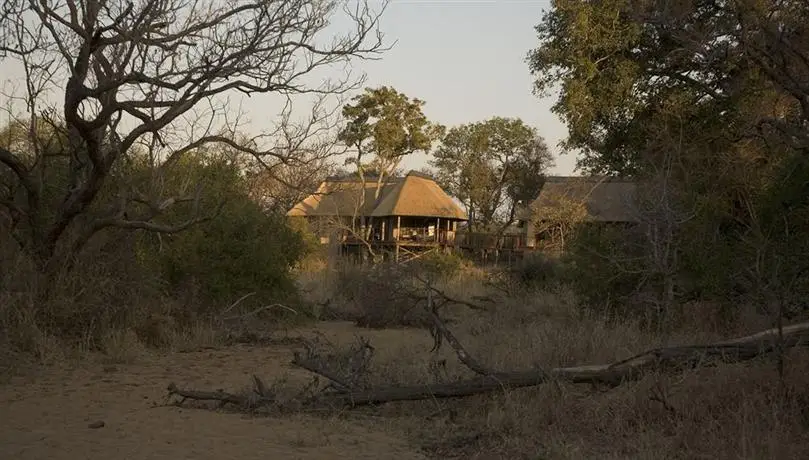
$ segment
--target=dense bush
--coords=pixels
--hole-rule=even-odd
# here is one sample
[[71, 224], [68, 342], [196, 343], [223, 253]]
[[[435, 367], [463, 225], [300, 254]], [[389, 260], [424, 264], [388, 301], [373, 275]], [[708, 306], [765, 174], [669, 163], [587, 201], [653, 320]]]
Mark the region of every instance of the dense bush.
[[[36, 351], [52, 336], [83, 347], [99, 348], [112, 331], [133, 329], [144, 342], [165, 345], [167, 330], [154, 331], [156, 323], [164, 327], [189, 328], [214, 313], [219, 313], [245, 294], [255, 293], [238, 306], [253, 309], [275, 302], [295, 303], [297, 296], [291, 273], [293, 265], [305, 254], [306, 246], [301, 232], [287, 226], [284, 216], [265, 212], [248, 197], [246, 184], [236, 164], [226, 158], [196, 152], [190, 154], [157, 175], [144, 156], [135, 154], [112, 173], [91, 212], [101, 214], [118, 205], [120, 193], [129, 187], [155, 194], [160, 200], [170, 196], [199, 196], [197, 201], [177, 203], [155, 219], [162, 225], [176, 225], [201, 215], [207, 219], [177, 233], [159, 234], [144, 231], [108, 228], [98, 232], [74, 258], [75, 262], [69, 270], [54, 274], [39, 273], [33, 258], [6, 233], [0, 235], [0, 252], [5, 262], [0, 273], [0, 334], [10, 341], [9, 345], [19, 350]], [[133, 203], [128, 212], [136, 217], [145, 210]], [[287, 309], [272, 309], [272, 315], [289, 315]], [[76, 233], [82, 230], [78, 227], [69, 231]], [[59, 169], [51, 169], [51, 174], [58, 174]], [[26, 241], [22, 232], [17, 238]]]
[[436, 282], [449, 280], [457, 276], [465, 267], [468, 263], [462, 256], [454, 252], [437, 252], [433, 251], [409, 263], [412, 270], [420, 274], [425, 281]]
[[[806, 307], [804, 299], [809, 295], [809, 196], [809, 160], [800, 156], [786, 158], [773, 168], [769, 176], [759, 183], [745, 185], [743, 200], [729, 193], [709, 195], [706, 190], [694, 190], [680, 198], [696, 211], [693, 216], [677, 226], [670, 243], [674, 272], [667, 275], [673, 280], [674, 305], [697, 301], [719, 305], [723, 321], [733, 320], [745, 305], [755, 305], [759, 313], [773, 316], [780, 310], [788, 316], [802, 315]], [[585, 305], [618, 313], [633, 313], [664, 297], [662, 273], [653, 263], [655, 252], [666, 248], [652, 246], [644, 231], [644, 223], [633, 229], [598, 229], [586, 226], [579, 227], [568, 245], [565, 257], [565, 278]]]
[[[236, 165], [226, 160], [189, 157], [174, 173], [186, 178], [193, 177], [205, 185], [207, 193], [202, 212], [210, 213], [219, 208], [218, 212], [208, 220], [176, 234], [165, 235], [142, 233], [138, 250], [143, 263], [153, 264], [162, 274], [171, 293], [193, 285], [197, 290], [200, 302], [195, 313], [208, 313], [216, 309], [223, 309], [240, 297], [250, 293], [256, 293], [240, 305], [244, 307], [254, 307], [278, 301], [286, 301], [296, 292], [291, 273], [294, 264], [301, 259], [307, 249], [302, 233], [290, 227], [283, 215], [266, 212], [250, 198]], [[178, 223], [189, 218], [190, 209], [177, 209], [165, 218]]]
[[641, 249], [639, 245], [640, 235], [625, 228], [617, 227], [602, 227], [583, 225], [576, 229], [573, 236], [568, 243], [567, 251], [562, 258], [564, 269], [562, 279], [568, 282], [584, 306], [604, 309], [609, 313], [626, 313], [633, 301], [632, 296], [638, 289], [641, 284], [643, 274], [640, 270], [639, 253]]

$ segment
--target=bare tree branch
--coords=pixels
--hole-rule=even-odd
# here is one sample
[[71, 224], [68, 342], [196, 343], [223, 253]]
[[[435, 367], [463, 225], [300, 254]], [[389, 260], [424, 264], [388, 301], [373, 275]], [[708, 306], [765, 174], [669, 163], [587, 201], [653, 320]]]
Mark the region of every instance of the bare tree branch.
[[[156, 165], [167, 159], [167, 166], [187, 152], [220, 144], [238, 154], [254, 156], [270, 169], [328, 157], [333, 119], [321, 100], [314, 105], [312, 117], [299, 123], [292, 120], [289, 103], [294, 95], [339, 95], [358, 87], [362, 80], [348, 73], [342, 78], [312, 85], [319, 72], [357, 58], [374, 58], [387, 49], [378, 28], [384, 2], [375, 10], [366, 2], [295, 0], [280, 2], [253, 1], [237, 2], [169, 0], [159, 2], [118, 0], [52, 1], [7, 0], [0, 10], [0, 59], [3, 63], [21, 66], [26, 77], [23, 117], [30, 122], [36, 169], [21, 159], [29, 153], [0, 149], [0, 166], [15, 175], [28, 196], [23, 216], [34, 230], [31, 240], [41, 266], [51, 262], [66, 231], [86, 214], [122, 157], [145, 145]], [[39, 115], [45, 113], [67, 133], [68, 144], [63, 149], [70, 159], [68, 187], [64, 191], [57, 209], [46, 211], [38, 193], [42, 151], [37, 146]], [[231, 94], [279, 94], [288, 97], [276, 130], [250, 139], [236, 135], [243, 124], [238, 113], [233, 127]], [[147, 220], [106, 218], [90, 225], [91, 229], [115, 227], [162, 231], [175, 231]], [[329, 24], [336, 15], [344, 15], [353, 26], [345, 32], [328, 38]], [[60, 105], [47, 107], [53, 96], [63, 98]], [[46, 222], [37, 216], [54, 216]]]

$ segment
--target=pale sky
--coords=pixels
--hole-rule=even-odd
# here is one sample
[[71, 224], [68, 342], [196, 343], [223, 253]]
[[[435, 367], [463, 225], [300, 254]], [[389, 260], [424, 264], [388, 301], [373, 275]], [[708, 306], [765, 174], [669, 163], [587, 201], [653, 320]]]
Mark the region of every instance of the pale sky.
[[[354, 62], [353, 68], [368, 75], [365, 86], [389, 85], [409, 96], [427, 101], [423, 110], [430, 120], [450, 127], [458, 124], [481, 121], [494, 116], [518, 117], [537, 129], [556, 157], [556, 166], [549, 172], [559, 175], [570, 175], [576, 162], [573, 154], [561, 155], [557, 144], [567, 136], [566, 126], [549, 110], [555, 97], [540, 99], [532, 94], [532, 80], [526, 60], [527, 53], [538, 44], [534, 29], [544, 10], [549, 8], [549, 0], [391, 0], [382, 18], [381, 27], [386, 43], [397, 42], [380, 60]], [[262, 129], [257, 125], [275, 118], [281, 109], [276, 98], [261, 95], [244, 101], [244, 107], [254, 129]], [[22, 72], [5, 61], [0, 67], [0, 78], [5, 84], [21, 82]], [[416, 169], [426, 165], [426, 156], [414, 154], [401, 165], [406, 169]], [[340, 29], [341, 23], [335, 22], [332, 27]]]
[[[411, 97], [416, 97], [426, 101], [424, 111], [430, 119], [448, 126], [484, 120], [493, 116], [518, 117], [537, 129], [556, 156], [556, 166], [551, 172], [555, 174], [571, 174], [575, 165], [575, 155], [559, 155], [558, 142], [567, 136], [567, 128], [550, 110], [554, 98], [540, 99], [532, 94], [532, 80], [526, 60], [527, 52], [538, 44], [534, 29], [544, 10], [549, 8], [549, 0], [392, 0], [382, 19], [382, 30], [390, 41], [397, 40], [397, 45], [380, 60], [359, 65], [368, 75], [368, 86], [390, 85]], [[403, 166], [418, 168], [424, 164], [424, 156], [414, 156]]]
[[[396, 42], [395, 46], [376, 61], [353, 61], [353, 71], [367, 74], [366, 87], [391, 86], [410, 97], [426, 101], [424, 112], [430, 120], [448, 126], [485, 120], [494, 116], [519, 117], [529, 125], [537, 128], [556, 158], [556, 166], [549, 172], [556, 175], [569, 175], [573, 173], [575, 158], [573, 154], [561, 155], [557, 144], [568, 135], [566, 127], [550, 109], [556, 97], [538, 98], [532, 94], [532, 79], [526, 60], [527, 53], [538, 45], [534, 28], [550, 5], [550, 0], [391, 0], [382, 17], [381, 28], [387, 44]], [[274, 116], [278, 110], [278, 99], [264, 95], [258, 95], [243, 102], [253, 124]], [[417, 169], [426, 165], [427, 156], [414, 153], [401, 164], [404, 169]], [[332, 26], [338, 31], [344, 25], [337, 21]]]

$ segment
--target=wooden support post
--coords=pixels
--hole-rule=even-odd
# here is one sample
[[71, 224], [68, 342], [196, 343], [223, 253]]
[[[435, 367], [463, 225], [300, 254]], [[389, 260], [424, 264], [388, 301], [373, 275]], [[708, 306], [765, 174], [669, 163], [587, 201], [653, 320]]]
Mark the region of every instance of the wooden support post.
[[438, 217], [435, 229], [435, 240], [438, 244], [439, 243], [441, 242], [440, 233], [441, 235], [440, 217]]

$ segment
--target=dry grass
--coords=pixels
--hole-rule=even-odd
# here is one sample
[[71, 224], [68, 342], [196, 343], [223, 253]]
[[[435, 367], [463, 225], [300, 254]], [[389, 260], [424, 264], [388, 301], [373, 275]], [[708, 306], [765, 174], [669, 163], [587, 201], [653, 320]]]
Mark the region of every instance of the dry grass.
[[[109, 363], [132, 363], [152, 351], [185, 351], [222, 345], [234, 328], [224, 324], [226, 318], [216, 316], [216, 311], [224, 311], [229, 305], [213, 306], [200, 295], [196, 286], [190, 285], [181, 289], [167, 289], [166, 281], [138, 259], [133, 247], [133, 235], [128, 233], [119, 238], [114, 236], [100, 238], [76, 265], [77, 269], [49, 280], [35, 269], [29, 257], [24, 255], [5, 238], [0, 238], [0, 317], [0, 378], [17, 373], [33, 366], [50, 366], [81, 359], [90, 354], [102, 354]], [[244, 314], [238, 307], [228, 312], [227, 319]], [[256, 315], [263, 320], [274, 311], [266, 315]], [[266, 329], [274, 325], [261, 324]]]
[[[764, 359], [744, 364], [694, 370], [678, 375], [653, 375], [611, 390], [555, 382], [537, 387], [454, 400], [403, 402], [329, 415], [326, 422], [288, 417], [278, 423], [296, 427], [296, 434], [283, 437], [286, 448], [301, 452], [325, 451], [350, 455], [353, 447], [337, 439], [336, 428], [354, 436], [361, 430], [381, 430], [392, 439], [433, 458], [662, 459], [771, 459], [809, 458], [809, 352], [793, 351], [787, 357], [783, 385], [772, 360]], [[494, 291], [483, 283], [489, 275], [482, 270], [465, 270], [437, 285], [449, 295], [467, 300], [483, 295], [493, 299], [486, 313], [457, 305], [444, 311], [454, 332], [471, 353], [491, 369], [509, 370], [603, 363], [661, 345], [698, 343], [734, 336], [769, 326], [767, 320], [747, 312], [734, 324], [718, 323], [712, 305], [690, 304], [673, 316], [678, 327], [669, 327], [664, 334], [642, 329], [640, 322], [613, 322], [581, 308], [566, 289]], [[128, 327], [110, 327], [86, 342], [78, 355], [25, 316], [34, 304], [18, 295], [12, 310], [8, 291], [0, 312], [5, 321], [16, 320], [15, 341], [29, 344], [28, 354], [13, 354], [6, 346], [0, 359], [23, 367], [23, 355], [33, 363], [80, 368], [90, 355], [94, 362], [138, 373], [140, 368], [168, 358], [173, 364], [153, 367], [157, 380], [141, 383], [161, 390], [180, 365], [185, 385], [202, 389], [227, 388], [238, 392], [253, 371], [270, 381], [289, 378], [290, 347], [224, 347], [222, 333], [215, 324], [198, 321], [176, 323], [165, 314], [182, 306], [163, 304], [147, 305]], [[431, 353], [432, 338], [420, 328], [362, 329], [349, 322], [330, 322], [294, 329], [291, 335], [321, 334], [338, 345], [349, 345], [358, 333], [370, 339], [376, 350], [369, 378], [376, 384], [433, 382], [471, 376], [446, 346], [438, 353]], [[313, 305], [331, 298], [330, 312], [347, 318], [360, 307], [338, 294], [351, 287], [339, 273], [322, 271], [301, 276], [301, 284]], [[213, 424], [229, 415], [193, 411], [184, 416], [186, 423]], [[294, 370], [288, 384], [299, 388], [307, 374]], [[208, 358], [224, 352], [232, 369]], [[360, 308], [384, 308], [385, 302]], [[148, 430], [141, 422], [131, 429]], [[204, 356], [200, 349], [218, 350]]]
[[[560, 383], [452, 401], [442, 400], [390, 404], [370, 411], [383, 417], [437, 458], [527, 458], [577, 459], [581, 458], [764, 459], [808, 458], [809, 450], [809, 353], [798, 349], [787, 356], [787, 371], [782, 386], [774, 361], [765, 359], [743, 364], [693, 370], [680, 375], [652, 375], [612, 390]], [[484, 313], [458, 307], [451, 312], [454, 331], [470, 352], [492, 369], [509, 370], [604, 363], [658, 346], [702, 343], [769, 327], [767, 319], [746, 313], [739, 322], [719, 328], [710, 305], [691, 304], [676, 316], [681, 327], [670, 327], [665, 335], [642, 329], [640, 323], [615, 323], [581, 311], [571, 293], [559, 288], [552, 292], [523, 292], [499, 301], [494, 311]], [[377, 351], [372, 377], [376, 383], [424, 383], [471, 376], [446, 349], [435, 357], [428, 352], [432, 343], [426, 331], [366, 331]], [[474, 295], [489, 294], [476, 275], [445, 283], [442, 287], [453, 294], [468, 299]], [[446, 371], [437, 376], [430, 363], [446, 359]]]

